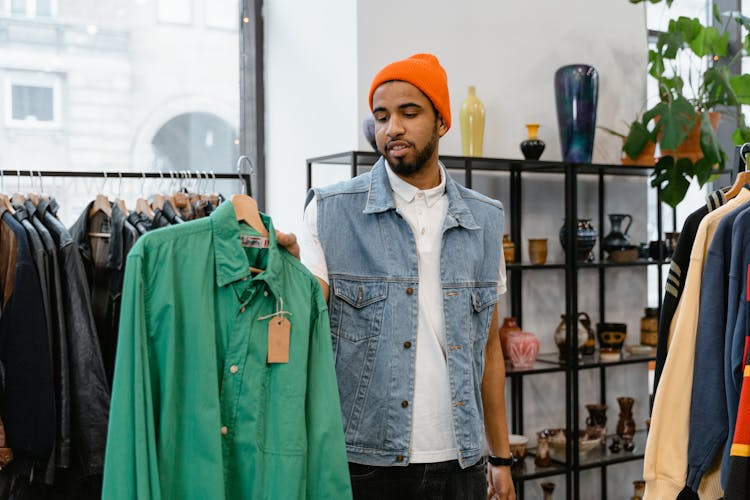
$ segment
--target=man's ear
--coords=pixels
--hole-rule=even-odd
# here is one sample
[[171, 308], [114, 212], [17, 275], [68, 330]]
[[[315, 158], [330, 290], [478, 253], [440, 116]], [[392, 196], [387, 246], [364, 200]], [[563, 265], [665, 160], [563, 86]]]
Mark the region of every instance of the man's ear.
[[439, 137], [441, 137], [447, 133], [448, 129], [448, 127], [445, 122], [442, 116], [438, 112], [437, 116], [438, 122], [438, 131]]

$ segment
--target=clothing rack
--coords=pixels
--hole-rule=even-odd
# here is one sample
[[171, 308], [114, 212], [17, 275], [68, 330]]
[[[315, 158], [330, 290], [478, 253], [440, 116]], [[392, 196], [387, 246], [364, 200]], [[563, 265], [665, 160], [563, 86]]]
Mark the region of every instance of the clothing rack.
[[246, 193], [251, 194], [251, 182], [252, 172], [224, 173], [181, 171], [157, 172], [109, 171], [80, 171], [58, 170], [54, 171], [46, 170], [18, 170], [0, 169], [0, 177], [56, 177], [79, 178], [97, 178], [117, 180], [122, 179], [155, 179], [168, 180], [197, 179], [210, 180], [219, 179], [224, 180], [233, 179], [242, 182]]

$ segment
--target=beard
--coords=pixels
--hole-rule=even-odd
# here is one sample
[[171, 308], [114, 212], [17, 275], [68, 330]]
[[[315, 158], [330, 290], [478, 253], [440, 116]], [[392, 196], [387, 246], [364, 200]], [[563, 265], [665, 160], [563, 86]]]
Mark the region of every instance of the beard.
[[439, 137], [437, 124], [435, 125], [432, 136], [428, 142], [423, 148], [419, 150], [415, 148], [415, 155], [413, 160], [411, 161], [404, 157], [394, 158], [388, 154], [384, 155], [394, 173], [401, 176], [408, 177], [420, 171], [433, 155], [437, 148]]

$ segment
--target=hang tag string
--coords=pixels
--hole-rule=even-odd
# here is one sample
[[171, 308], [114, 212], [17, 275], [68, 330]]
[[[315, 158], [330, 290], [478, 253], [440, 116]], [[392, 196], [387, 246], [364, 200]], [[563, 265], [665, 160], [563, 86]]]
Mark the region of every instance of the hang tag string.
[[284, 310], [283, 305], [283, 297], [280, 296], [277, 302], [277, 309], [275, 313], [270, 314], [263, 316], [257, 318], [258, 321], [268, 319], [274, 317], [279, 317], [285, 315], [290, 315], [291, 317], [292, 313]]

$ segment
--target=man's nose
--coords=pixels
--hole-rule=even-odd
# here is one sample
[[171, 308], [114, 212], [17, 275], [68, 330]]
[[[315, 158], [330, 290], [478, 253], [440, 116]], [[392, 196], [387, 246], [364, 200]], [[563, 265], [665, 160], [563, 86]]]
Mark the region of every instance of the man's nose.
[[388, 121], [386, 131], [386, 135], [390, 138], [398, 137], [404, 133], [404, 129], [402, 121], [399, 117], [395, 116], [391, 116]]

